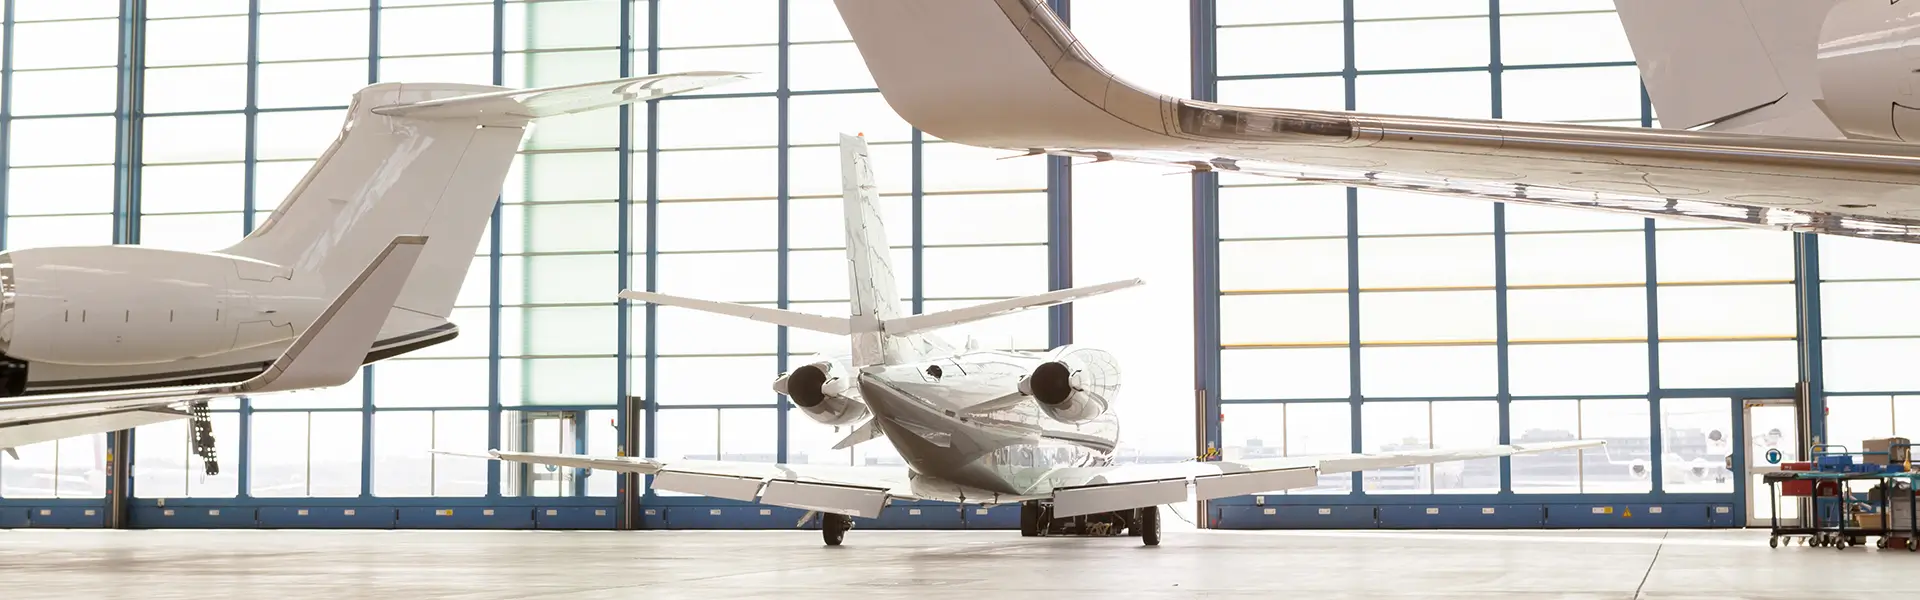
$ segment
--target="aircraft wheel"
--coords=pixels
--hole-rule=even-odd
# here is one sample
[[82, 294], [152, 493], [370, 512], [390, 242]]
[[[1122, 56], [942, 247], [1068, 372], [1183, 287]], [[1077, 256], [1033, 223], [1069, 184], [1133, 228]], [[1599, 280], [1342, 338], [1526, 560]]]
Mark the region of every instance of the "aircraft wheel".
[[1774, 536], [1769, 538], [1769, 544], [1770, 548], [1777, 548], [1779, 544], [1779, 540], [1778, 536]]
[[850, 516], [832, 513], [822, 513], [822, 532], [825, 543], [830, 546], [839, 546], [843, 542], [846, 532], [852, 525]]
[[1151, 506], [1139, 509], [1139, 521], [1143, 544], [1147, 546], [1159, 546], [1161, 532], [1158, 506]]
[[1039, 535], [1041, 509], [1036, 501], [1023, 501], [1020, 505], [1020, 532], [1023, 537], [1034, 537]]

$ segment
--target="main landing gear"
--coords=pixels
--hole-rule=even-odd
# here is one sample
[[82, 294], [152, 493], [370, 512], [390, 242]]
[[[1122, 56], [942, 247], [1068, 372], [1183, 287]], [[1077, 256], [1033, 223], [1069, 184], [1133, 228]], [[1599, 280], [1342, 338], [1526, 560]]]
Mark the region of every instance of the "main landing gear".
[[828, 546], [838, 546], [842, 544], [847, 531], [853, 527], [852, 517], [846, 515], [833, 513], [821, 513], [821, 529], [824, 541]]
[[1068, 536], [1109, 537], [1125, 536], [1142, 538], [1143, 545], [1157, 546], [1160, 540], [1161, 529], [1158, 506], [1053, 519], [1051, 503], [1043, 501], [1026, 501], [1021, 503], [1020, 532], [1023, 537]]

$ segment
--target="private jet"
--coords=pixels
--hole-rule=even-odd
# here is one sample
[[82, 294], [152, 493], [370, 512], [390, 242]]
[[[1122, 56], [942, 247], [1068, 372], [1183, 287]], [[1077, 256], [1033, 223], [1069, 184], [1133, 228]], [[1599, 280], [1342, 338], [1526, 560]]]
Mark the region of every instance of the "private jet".
[[745, 74], [718, 71], [665, 74], [535, 89], [443, 83], [378, 83], [354, 94], [341, 133], [269, 218], [237, 243], [217, 252], [192, 252], [128, 245], [29, 248], [0, 253], [0, 451], [50, 440], [192, 418], [192, 445], [210, 475], [219, 473], [206, 408], [210, 398], [333, 387], [349, 382], [361, 366], [451, 340], [459, 331], [448, 318], [518, 147], [532, 120], [650, 100], [734, 81]]
[[885, 438], [905, 460], [907, 467], [765, 463], [549, 454], [491, 450], [484, 454], [435, 449], [441, 454], [651, 475], [653, 489], [817, 511], [825, 544], [840, 546], [855, 517], [873, 519], [892, 500], [933, 500], [985, 506], [1020, 503], [1022, 536], [1046, 535], [1068, 520], [1084, 531], [1089, 522], [1108, 535], [1138, 536], [1149, 547], [1160, 543], [1159, 505], [1317, 486], [1320, 475], [1601, 446], [1601, 441], [1580, 440], [1476, 448], [1153, 464], [1115, 464], [1121, 425], [1115, 407], [1121, 383], [1119, 364], [1111, 352], [1070, 344], [1043, 353], [956, 347], [930, 331], [1021, 311], [1052, 306], [1141, 285], [1138, 278], [1072, 288], [927, 314], [907, 314], [897, 290], [865, 138], [841, 136], [844, 212], [852, 314], [838, 317], [629, 290], [620, 297], [849, 337], [849, 353], [820, 356], [774, 379], [772, 387], [812, 420], [824, 425], [857, 425], [836, 449]]

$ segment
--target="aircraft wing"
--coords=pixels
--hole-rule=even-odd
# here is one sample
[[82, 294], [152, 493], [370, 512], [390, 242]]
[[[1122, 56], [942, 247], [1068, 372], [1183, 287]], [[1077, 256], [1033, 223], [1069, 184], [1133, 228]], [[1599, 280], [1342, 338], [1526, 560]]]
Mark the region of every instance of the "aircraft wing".
[[1052, 497], [1055, 518], [1181, 502], [1189, 499], [1189, 485], [1193, 487], [1192, 499], [1204, 500], [1316, 486], [1320, 475], [1487, 458], [1598, 447], [1605, 443], [1599, 440], [1570, 441], [1464, 449], [1448, 449], [1243, 460], [1055, 468], [1044, 473], [1036, 482], [1029, 497]]
[[[655, 459], [513, 452], [493, 450], [488, 453], [490, 457], [505, 461], [604, 470], [652, 475], [654, 489], [871, 518], [879, 517], [880, 509], [891, 499], [916, 500], [905, 467], [789, 464], [693, 460], [660, 461]], [[466, 455], [461, 453], [436, 451], [441, 454]]]
[[265, 371], [245, 381], [228, 384], [138, 389], [121, 391], [38, 395], [0, 400], [0, 450], [79, 435], [119, 430], [189, 416], [170, 405], [219, 397], [330, 387], [347, 383], [358, 373], [367, 349], [372, 346], [425, 245], [426, 236], [397, 236], [288, 347]]
[[1018, 151], [1170, 165], [1195, 171], [1235, 172], [1301, 181], [1705, 221], [1729, 225], [1920, 242], [1920, 197], [1909, 192], [1920, 183], [1920, 146], [1898, 142], [1768, 136], [1733, 133], [1393, 115], [1235, 106], [1157, 94], [1118, 78], [1099, 64], [1040, 0], [835, 0], [861, 54], [890, 106], [909, 123], [945, 141]]

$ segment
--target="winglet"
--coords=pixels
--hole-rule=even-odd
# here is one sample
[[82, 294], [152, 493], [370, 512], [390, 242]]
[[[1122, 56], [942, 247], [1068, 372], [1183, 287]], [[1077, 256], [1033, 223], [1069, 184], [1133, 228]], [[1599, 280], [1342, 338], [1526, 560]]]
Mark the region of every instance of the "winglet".
[[265, 371], [233, 387], [232, 393], [255, 393], [339, 386], [351, 380], [359, 371], [367, 349], [373, 345], [425, 246], [427, 236], [403, 235], [395, 238], [327, 307]]

